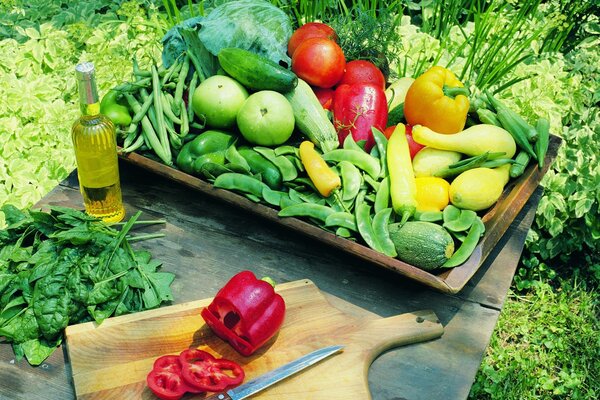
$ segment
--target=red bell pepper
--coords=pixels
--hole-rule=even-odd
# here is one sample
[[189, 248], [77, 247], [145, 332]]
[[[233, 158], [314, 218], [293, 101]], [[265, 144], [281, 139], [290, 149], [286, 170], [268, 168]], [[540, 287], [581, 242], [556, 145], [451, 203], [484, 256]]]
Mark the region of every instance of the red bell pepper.
[[180, 357], [175, 355], [168, 355], [160, 357], [154, 362], [152, 371], [147, 376], [147, 383], [152, 392], [161, 400], [179, 400], [186, 392], [195, 393], [201, 393], [207, 391], [192, 386], [183, 379], [181, 372], [182, 367], [180, 361]]
[[217, 359], [209, 353], [198, 349], [187, 349], [180, 354], [179, 358], [181, 366], [181, 375], [188, 384], [201, 390], [213, 392], [225, 390], [227, 388], [239, 385], [243, 381], [245, 374], [241, 366], [233, 361], [225, 359]]
[[334, 94], [333, 105], [333, 111], [334, 125], [336, 129], [340, 143], [343, 143], [348, 134], [352, 134], [353, 139], [357, 142], [362, 140], [366, 141], [365, 146], [365, 151], [370, 151], [375, 143], [372, 133], [371, 128], [374, 127], [383, 132], [386, 126], [388, 115], [387, 101], [384, 90], [377, 85], [370, 83], [355, 83], [350, 85], [344, 84], [337, 87]]
[[252, 354], [272, 337], [279, 329], [283, 322], [285, 314], [285, 303], [282, 297], [274, 291], [274, 287], [265, 281], [257, 279], [251, 271], [242, 271], [231, 278], [224, 287], [220, 289], [209, 306], [200, 311], [203, 318], [217, 336], [226, 341], [242, 355], [247, 356]]

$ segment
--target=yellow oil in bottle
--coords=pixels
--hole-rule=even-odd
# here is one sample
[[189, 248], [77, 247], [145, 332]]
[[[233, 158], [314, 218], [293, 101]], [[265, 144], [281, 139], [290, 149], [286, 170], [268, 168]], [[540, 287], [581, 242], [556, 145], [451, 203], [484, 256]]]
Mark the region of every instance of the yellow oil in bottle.
[[116, 143], [116, 132], [115, 127], [111, 120], [99, 112], [99, 101], [94, 76], [94, 68], [92, 63], [82, 63], [75, 68], [78, 80], [82, 115], [72, 126], [72, 139], [75, 152], [80, 189], [83, 199], [86, 212], [109, 223], [121, 221], [126, 216], [122, 201]]

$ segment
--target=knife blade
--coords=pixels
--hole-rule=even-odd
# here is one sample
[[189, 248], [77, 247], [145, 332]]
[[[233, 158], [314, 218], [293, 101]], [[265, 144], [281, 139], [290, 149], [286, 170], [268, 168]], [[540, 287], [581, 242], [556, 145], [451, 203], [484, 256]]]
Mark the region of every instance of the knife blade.
[[328, 357], [341, 351], [344, 346], [338, 345], [322, 348], [307, 354], [291, 362], [277, 368], [247, 382], [235, 388], [222, 393], [216, 393], [204, 399], [206, 400], [240, 400], [245, 399], [282, 380]]

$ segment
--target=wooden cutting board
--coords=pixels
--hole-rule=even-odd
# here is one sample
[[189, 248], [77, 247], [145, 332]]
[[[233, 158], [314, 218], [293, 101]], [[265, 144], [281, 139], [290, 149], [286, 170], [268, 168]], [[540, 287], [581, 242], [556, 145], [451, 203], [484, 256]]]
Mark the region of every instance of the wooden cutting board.
[[[100, 325], [89, 323], [70, 326], [66, 329], [66, 341], [76, 394], [79, 399], [155, 399], [154, 394], [146, 387], [145, 379], [156, 357], [167, 354], [177, 354], [188, 347], [197, 347], [214, 355], [236, 361], [244, 368], [247, 381], [312, 351], [328, 345], [345, 345], [344, 351], [325, 360], [265, 390], [252, 398], [273, 400], [294, 399], [364, 400], [370, 398], [367, 375], [370, 364], [379, 354], [393, 347], [433, 339], [442, 335], [444, 329], [433, 312], [424, 311], [383, 318], [336, 298], [325, 296], [309, 279], [278, 285], [276, 289], [286, 301], [286, 318], [278, 334], [256, 353], [249, 357], [240, 356], [227, 344], [215, 336], [200, 316], [200, 309], [210, 303], [211, 298], [108, 319]], [[184, 399], [201, 398], [205, 395], [188, 395]]]

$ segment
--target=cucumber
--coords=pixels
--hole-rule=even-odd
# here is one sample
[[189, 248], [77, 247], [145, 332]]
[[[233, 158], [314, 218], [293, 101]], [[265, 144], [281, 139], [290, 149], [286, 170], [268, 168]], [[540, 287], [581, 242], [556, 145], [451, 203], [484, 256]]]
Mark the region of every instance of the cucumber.
[[293, 90], [297, 86], [298, 80], [297, 76], [291, 71], [258, 54], [239, 48], [225, 48], [220, 51], [218, 55], [219, 62], [224, 71], [229, 75], [247, 88], [255, 91], [266, 90], [271, 90], [283, 93]]
[[397, 258], [414, 266], [427, 271], [433, 270], [442, 266], [454, 254], [454, 241], [448, 232], [441, 226], [430, 222], [410, 221], [403, 224], [398, 223], [390, 224], [389, 229], [390, 237], [398, 253]]

